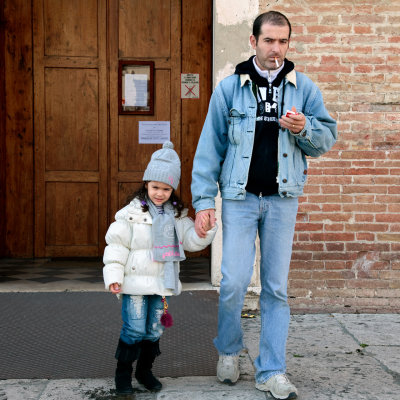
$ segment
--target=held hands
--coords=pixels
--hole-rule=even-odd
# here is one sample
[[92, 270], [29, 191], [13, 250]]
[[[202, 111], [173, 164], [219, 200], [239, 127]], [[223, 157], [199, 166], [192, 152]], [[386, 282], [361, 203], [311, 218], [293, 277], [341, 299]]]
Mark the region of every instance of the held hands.
[[296, 108], [293, 106], [291, 110], [294, 114], [291, 114], [282, 115], [280, 119], [279, 120], [281, 127], [285, 128], [291, 131], [292, 133], [297, 134], [303, 130], [305, 126], [306, 120], [304, 115], [300, 113], [297, 113]]
[[200, 211], [196, 214], [195, 225], [195, 230], [197, 234], [200, 238], [204, 238], [206, 237], [206, 233], [215, 226], [215, 220], [216, 222], [215, 214], [215, 210], [213, 209], [209, 209]]
[[116, 294], [120, 293], [121, 289], [121, 285], [117, 283], [112, 283], [111, 285], [110, 283], [109, 290], [112, 292], [110, 293]]

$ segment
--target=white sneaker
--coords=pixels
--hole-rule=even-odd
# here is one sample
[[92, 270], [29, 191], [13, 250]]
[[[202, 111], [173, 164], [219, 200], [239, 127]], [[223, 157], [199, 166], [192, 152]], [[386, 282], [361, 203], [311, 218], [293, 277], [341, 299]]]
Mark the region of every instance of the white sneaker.
[[256, 389], [263, 391], [270, 392], [274, 398], [278, 399], [289, 400], [296, 399], [298, 394], [297, 388], [291, 383], [285, 374], [279, 374], [273, 376], [266, 381], [262, 383], [256, 383]]
[[239, 365], [239, 355], [220, 355], [217, 366], [217, 377], [221, 382], [229, 384], [235, 384], [238, 379], [240, 374]]

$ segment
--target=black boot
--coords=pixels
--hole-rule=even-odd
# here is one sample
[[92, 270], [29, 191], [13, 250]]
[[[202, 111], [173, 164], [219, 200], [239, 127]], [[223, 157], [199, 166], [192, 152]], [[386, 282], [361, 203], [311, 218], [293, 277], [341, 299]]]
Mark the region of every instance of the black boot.
[[151, 369], [154, 361], [157, 356], [161, 354], [159, 347], [159, 339], [155, 342], [145, 340], [140, 343], [141, 350], [139, 358], [137, 364], [135, 374], [136, 379], [139, 383], [144, 385], [147, 390], [151, 391], [156, 392], [161, 390], [162, 386], [161, 382], [153, 376]]
[[116, 392], [119, 394], [129, 394], [133, 393], [132, 381], [132, 363], [138, 358], [140, 351], [139, 343], [137, 343], [130, 345], [126, 343], [119, 339], [119, 341], [115, 356], [118, 361], [117, 366], [115, 373], [115, 378]]

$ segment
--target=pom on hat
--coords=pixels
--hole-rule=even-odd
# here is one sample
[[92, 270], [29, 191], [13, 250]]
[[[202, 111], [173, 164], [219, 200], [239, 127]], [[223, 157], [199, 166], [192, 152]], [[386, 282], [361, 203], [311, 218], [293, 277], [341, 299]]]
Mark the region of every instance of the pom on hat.
[[174, 149], [174, 146], [172, 142], [170, 141], [166, 141], [165, 143], [164, 141], [163, 148]]

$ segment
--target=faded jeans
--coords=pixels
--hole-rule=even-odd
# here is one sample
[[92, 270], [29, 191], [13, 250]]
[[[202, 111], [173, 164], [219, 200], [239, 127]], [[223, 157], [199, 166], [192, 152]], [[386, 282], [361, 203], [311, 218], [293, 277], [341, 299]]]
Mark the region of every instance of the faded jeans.
[[260, 271], [261, 288], [260, 301], [261, 327], [259, 349], [259, 355], [255, 361], [256, 373], [256, 382], [264, 382], [273, 375], [284, 373], [286, 369], [286, 346], [290, 317], [290, 311], [287, 299], [287, 283], [298, 204], [298, 198], [282, 198], [278, 195], [260, 197], [248, 192], [245, 200], [222, 200], [223, 252], [221, 271], [223, 276], [220, 288], [218, 319], [218, 335], [213, 342], [221, 355], [238, 355], [243, 348], [243, 333], [241, 327], [241, 313], [247, 289], [252, 277], [255, 254], [255, 243], [258, 230], [261, 254]]
[[160, 321], [163, 314], [163, 306], [162, 297], [158, 295], [145, 295], [141, 296], [124, 294], [122, 300], [122, 316], [123, 324], [120, 335], [120, 339], [127, 344], [133, 344], [143, 340], [154, 341], [158, 340], [164, 331], [164, 327]]

